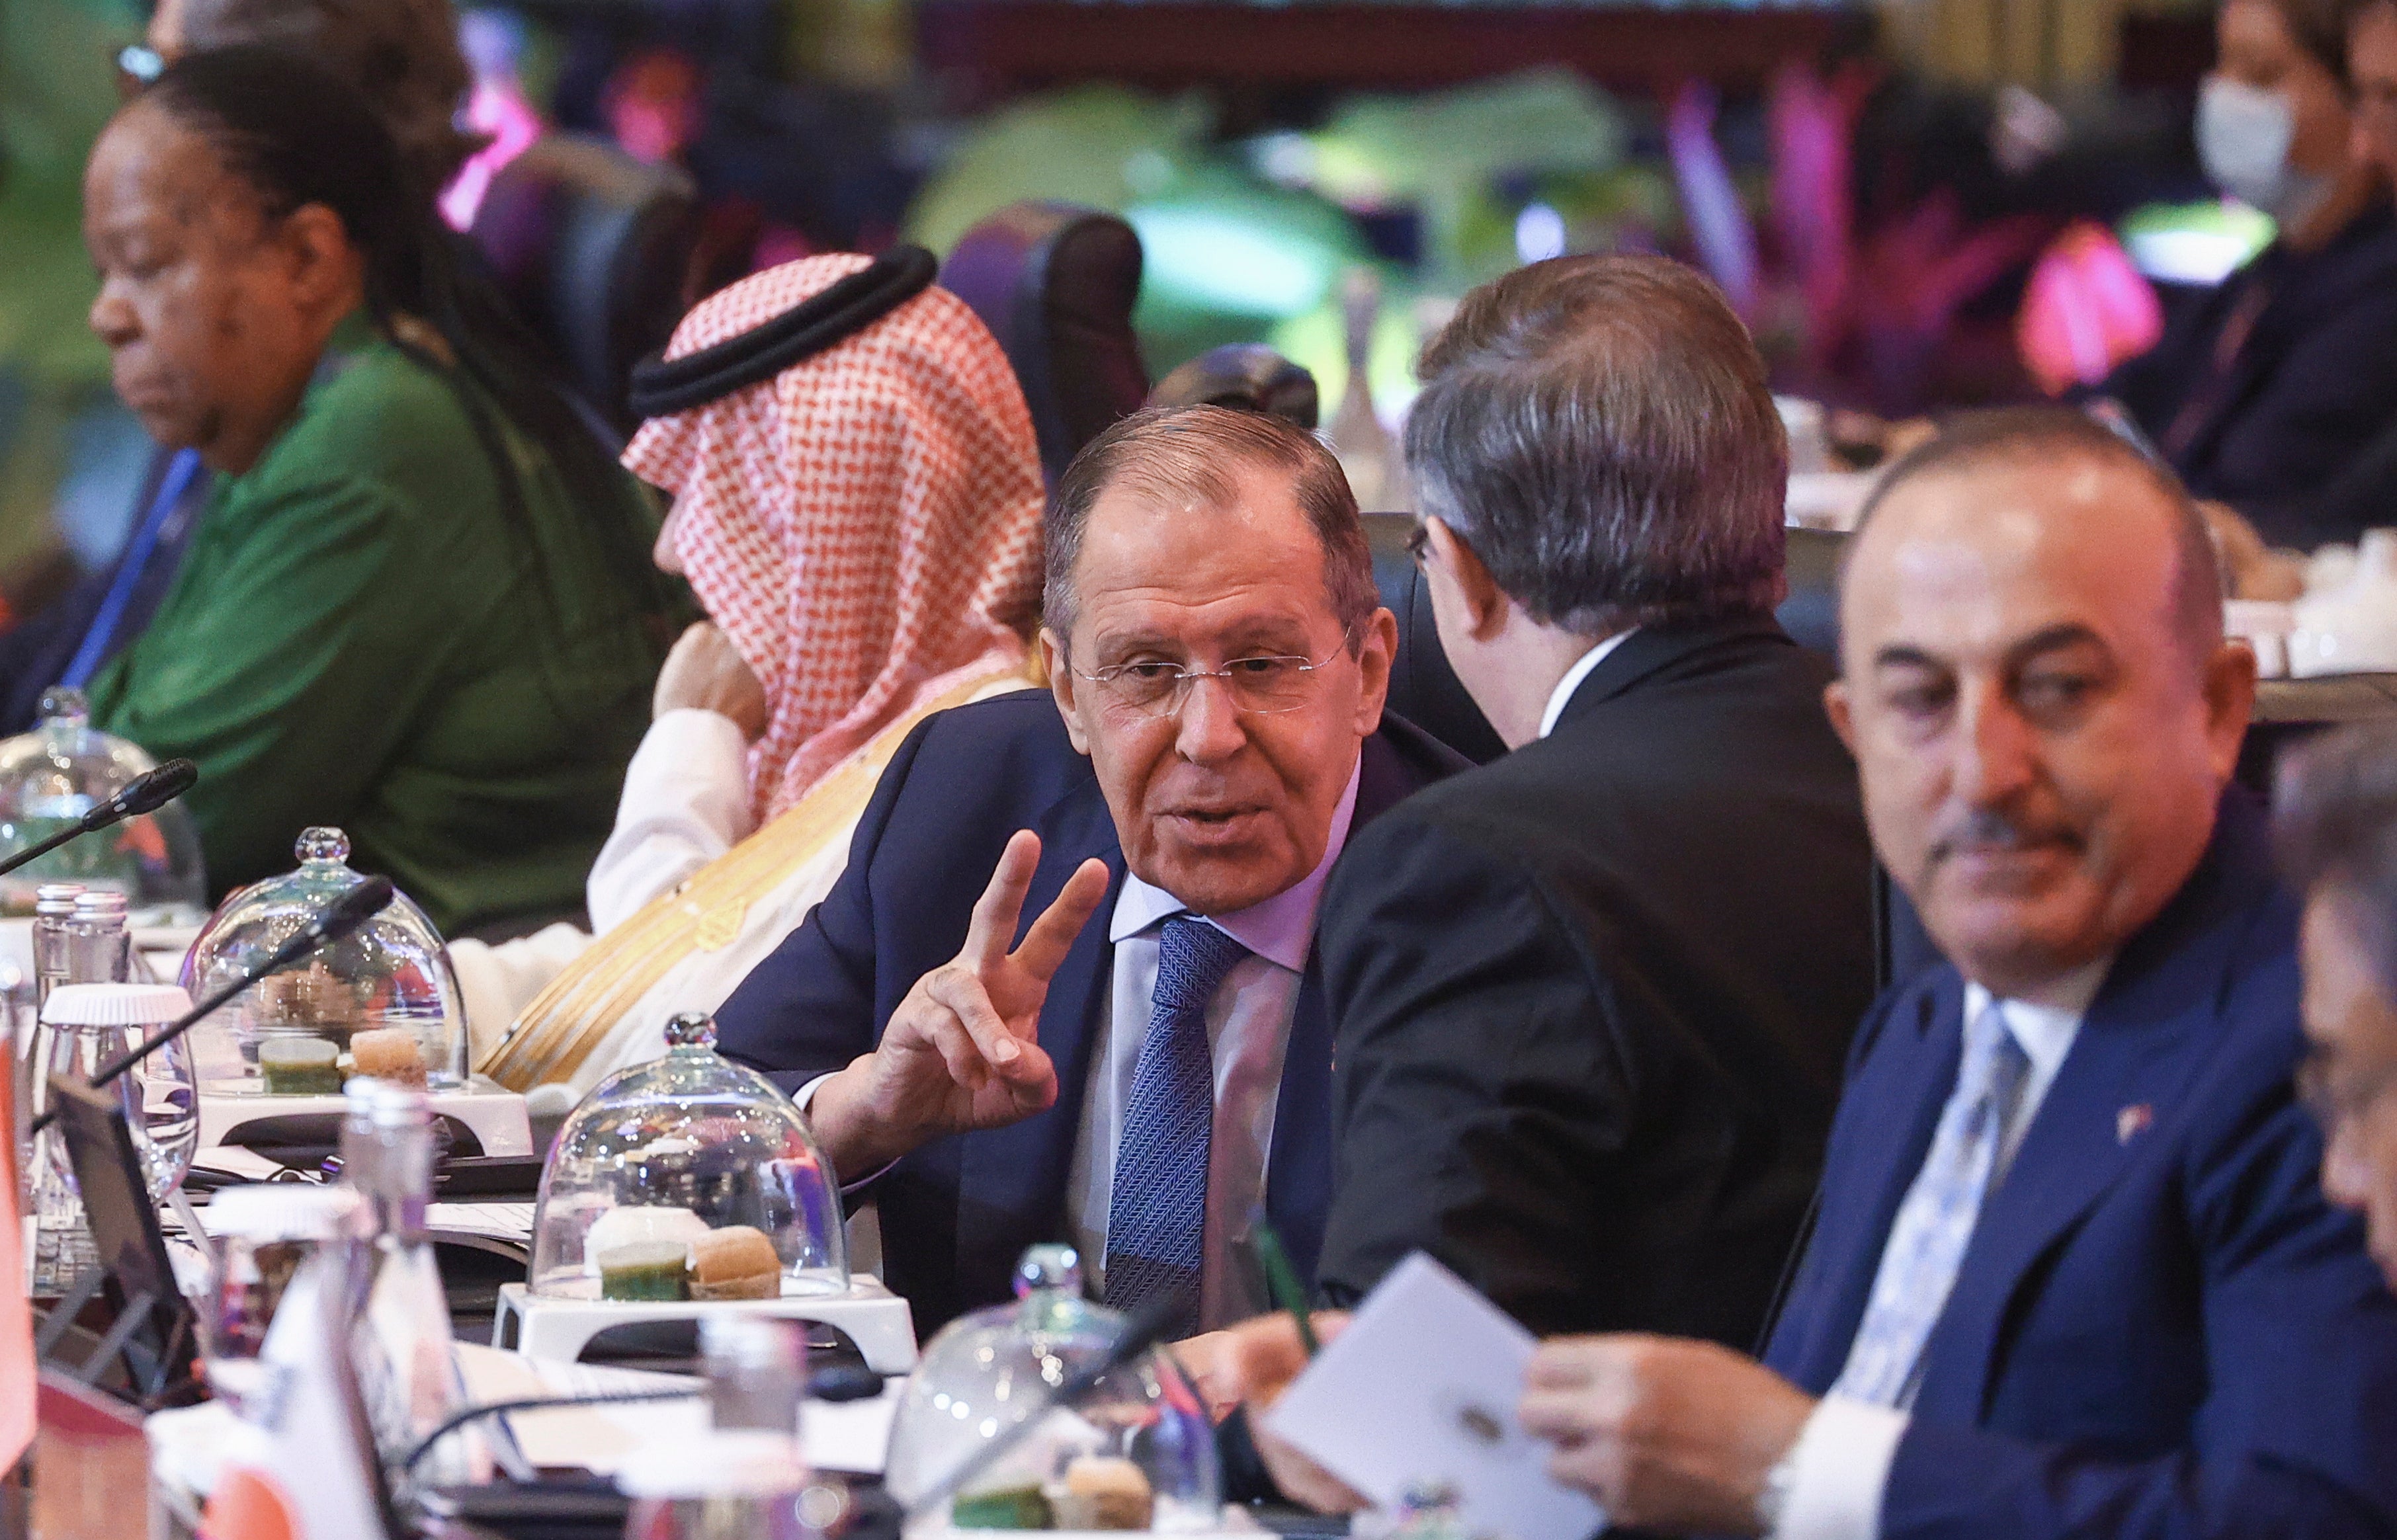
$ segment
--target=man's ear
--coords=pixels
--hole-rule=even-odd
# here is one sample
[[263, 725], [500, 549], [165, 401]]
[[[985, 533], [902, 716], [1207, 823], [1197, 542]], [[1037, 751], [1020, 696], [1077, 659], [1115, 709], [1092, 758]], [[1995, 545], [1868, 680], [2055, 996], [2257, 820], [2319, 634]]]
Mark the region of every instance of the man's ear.
[[2236, 773], [2240, 752], [2250, 723], [2257, 690], [2257, 665], [2253, 649], [2243, 640], [2227, 639], [2207, 663], [2203, 681], [2207, 720], [2207, 732], [2216, 780], [2225, 786]]
[[1835, 679], [1825, 687], [1824, 703], [1828, 717], [1836, 734], [1846, 747], [1853, 758], [1855, 754], [1855, 743], [1850, 694], [1843, 679]]
[[1440, 518], [1425, 517], [1426, 546], [1424, 556], [1428, 579], [1451, 585], [1457, 596], [1468, 635], [1475, 640], [1486, 640], [1504, 628], [1510, 602], [1471, 546]]
[[1091, 752], [1089, 741], [1082, 723], [1078, 688], [1083, 681], [1074, 674], [1069, 663], [1066, 646], [1050, 628], [1043, 626], [1038, 635], [1041, 659], [1052, 695], [1075, 750], [1087, 757]]
[[1397, 619], [1388, 609], [1377, 609], [1359, 637], [1356, 655], [1359, 668], [1360, 690], [1357, 729], [1360, 737], [1378, 731], [1386, 702], [1398, 639]]

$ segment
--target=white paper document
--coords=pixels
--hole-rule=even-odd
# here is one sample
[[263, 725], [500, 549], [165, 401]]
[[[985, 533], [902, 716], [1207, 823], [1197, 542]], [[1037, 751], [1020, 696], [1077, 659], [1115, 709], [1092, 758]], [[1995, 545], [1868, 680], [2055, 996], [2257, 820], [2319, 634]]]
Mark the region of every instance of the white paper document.
[[1269, 1413], [1265, 1426], [1382, 1508], [1393, 1507], [1413, 1489], [1438, 1483], [1453, 1491], [1466, 1532], [1513, 1540], [1585, 1540], [1604, 1526], [1603, 1511], [1594, 1501], [1551, 1479], [1546, 1467], [1549, 1448], [1522, 1430], [1516, 1414], [1535, 1338], [1438, 1263], [1420, 1252], [1400, 1263], [1365, 1300], [1347, 1329], [1328, 1346]]

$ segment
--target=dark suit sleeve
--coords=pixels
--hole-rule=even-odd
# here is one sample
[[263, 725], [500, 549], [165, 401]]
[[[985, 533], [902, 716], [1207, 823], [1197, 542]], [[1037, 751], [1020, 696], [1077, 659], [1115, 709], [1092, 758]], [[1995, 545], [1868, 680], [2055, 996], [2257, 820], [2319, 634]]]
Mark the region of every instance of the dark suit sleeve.
[[2397, 515], [2397, 427], [2384, 432], [2350, 459], [2326, 483], [2298, 495], [2243, 498], [2237, 506], [2271, 545], [2311, 551], [2325, 543], [2357, 542], [2365, 530], [2389, 524]]
[[2106, 1535], [2111, 1540], [2197, 1540], [2201, 1537], [2389, 1536], [2397, 1519], [2397, 1308], [2364, 1254], [2352, 1218], [2331, 1211], [2316, 1185], [2321, 1144], [2283, 1086], [2258, 1101], [2216, 1158], [2192, 1159], [2186, 1185], [2205, 1273], [2203, 1323], [2212, 1385], [2186, 1447], [2166, 1457], [2135, 1462], [2091, 1447], [2046, 1443], [1967, 1428], [1913, 1424], [1898, 1447], [1883, 1498], [1881, 1540]]
[[755, 968], [716, 1011], [719, 1051], [763, 1073], [785, 1091], [794, 1091], [818, 1076], [840, 1069], [873, 1047], [877, 1034], [873, 881], [881, 841], [896, 817], [904, 822], [909, 778], [924, 743], [939, 719], [937, 715], [918, 726], [903, 743], [886, 769], [854, 832], [847, 865], [834, 886], [797, 930]]
[[1529, 877], [1437, 828], [1409, 820], [1403, 808], [1359, 831], [1345, 852], [1320, 912], [1319, 946], [1334, 1023], [1334, 1197], [1318, 1278], [1333, 1304], [1352, 1303], [1413, 1250], [1425, 1249], [1533, 1331], [1553, 1330], [1576, 1319], [1596, 1258], [1587, 1241], [1609, 1153], [1624, 1137], [1629, 1099], [1614, 1037], [1612, 1001], [1599, 998], [1579, 938]]
[[2365, 294], [2300, 339], [2254, 397], [2239, 409], [2190, 489], [2200, 496], [2216, 498], [2237, 508], [2278, 542], [2280, 521], [2350, 466], [2397, 409], [2397, 294]]

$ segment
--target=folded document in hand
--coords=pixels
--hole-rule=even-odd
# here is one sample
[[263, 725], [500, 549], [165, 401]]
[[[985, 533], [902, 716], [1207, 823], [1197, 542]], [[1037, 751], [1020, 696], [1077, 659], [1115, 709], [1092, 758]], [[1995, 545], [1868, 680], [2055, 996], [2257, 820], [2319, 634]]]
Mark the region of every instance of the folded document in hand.
[[1516, 1414], [1535, 1338], [1430, 1257], [1417, 1252], [1397, 1266], [1364, 1302], [1346, 1329], [1322, 1351], [1268, 1415], [1265, 1426], [1381, 1507], [1392, 1509], [1412, 1494], [1442, 1486], [1453, 1494], [1465, 1533], [1517, 1540], [1584, 1540], [1604, 1526], [1604, 1511], [1586, 1495], [1557, 1482], [1546, 1470], [1550, 1447], [1524, 1432]]

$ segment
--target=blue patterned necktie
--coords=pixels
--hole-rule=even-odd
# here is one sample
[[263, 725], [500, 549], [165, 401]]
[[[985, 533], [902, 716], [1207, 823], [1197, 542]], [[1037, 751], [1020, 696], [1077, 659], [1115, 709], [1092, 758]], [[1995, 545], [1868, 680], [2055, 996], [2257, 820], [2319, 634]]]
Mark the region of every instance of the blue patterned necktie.
[[1895, 1218], [1870, 1297], [1834, 1394], [1880, 1406], [1910, 1408], [1919, 1382], [1923, 1347], [1948, 1301], [1986, 1199], [1996, 1184], [2005, 1129], [2023, 1091], [2030, 1065], [1993, 998], [1965, 1031], [1957, 1085], [1944, 1109], [1928, 1155]]
[[1206, 1022], [1207, 1005], [1234, 964], [1252, 954], [1241, 944], [1211, 924], [1185, 914], [1167, 919], [1163, 929], [1150, 1024], [1138, 1058], [1114, 1172], [1106, 1246], [1105, 1297], [1109, 1306], [1131, 1311], [1163, 1294], [1175, 1300], [1179, 1310], [1172, 1336], [1186, 1336], [1198, 1331], [1213, 1105], [1212, 1060]]

